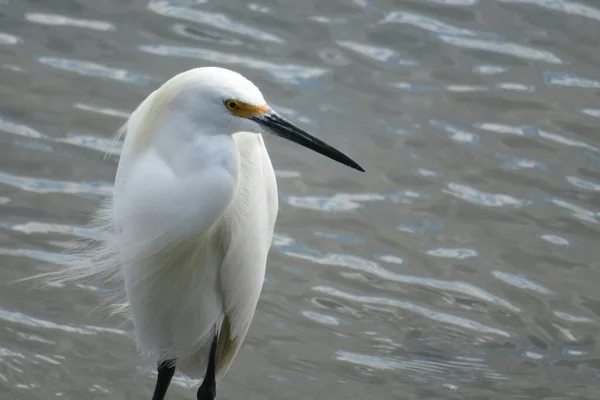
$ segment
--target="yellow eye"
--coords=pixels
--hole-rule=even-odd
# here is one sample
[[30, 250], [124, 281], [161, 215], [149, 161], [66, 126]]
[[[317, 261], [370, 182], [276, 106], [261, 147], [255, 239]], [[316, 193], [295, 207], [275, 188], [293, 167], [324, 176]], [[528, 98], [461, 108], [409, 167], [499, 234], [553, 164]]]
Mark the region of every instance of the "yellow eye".
[[225, 100], [225, 104], [226, 108], [230, 111], [234, 111], [239, 109], [239, 104], [236, 100], [228, 99], [229, 100]]

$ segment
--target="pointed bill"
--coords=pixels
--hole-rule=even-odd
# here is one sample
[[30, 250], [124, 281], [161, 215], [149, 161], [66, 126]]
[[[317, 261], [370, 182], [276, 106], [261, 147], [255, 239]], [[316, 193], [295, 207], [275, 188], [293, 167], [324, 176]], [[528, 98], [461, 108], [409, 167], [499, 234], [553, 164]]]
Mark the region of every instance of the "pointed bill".
[[341, 152], [319, 139], [311, 135], [293, 124], [273, 110], [270, 110], [263, 114], [249, 117], [271, 133], [310, 149], [331, 159], [357, 170], [364, 172], [364, 169], [357, 163]]

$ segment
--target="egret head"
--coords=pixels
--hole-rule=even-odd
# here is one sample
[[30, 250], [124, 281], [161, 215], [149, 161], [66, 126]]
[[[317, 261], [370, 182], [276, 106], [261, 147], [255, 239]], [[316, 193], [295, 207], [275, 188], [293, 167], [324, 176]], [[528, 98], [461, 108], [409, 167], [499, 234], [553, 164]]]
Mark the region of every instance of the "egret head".
[[275, 111], [268, 105], [259, 89], [250, 81], [238, 73], [226, 69], [213, 67], [208, 67], [191, 70], [181, 74], [173, 80], [176, 96], [171, 100], [177, 108], [189, 115], [195, 115], [198, 120], [198, 124], [215, 128], [215, 132], [229, 134], [243, 131], [260, 133], [267, 132], [301, 145], [357, 170], [364, 171], [358, 164], [339, 151], [294, 125]]

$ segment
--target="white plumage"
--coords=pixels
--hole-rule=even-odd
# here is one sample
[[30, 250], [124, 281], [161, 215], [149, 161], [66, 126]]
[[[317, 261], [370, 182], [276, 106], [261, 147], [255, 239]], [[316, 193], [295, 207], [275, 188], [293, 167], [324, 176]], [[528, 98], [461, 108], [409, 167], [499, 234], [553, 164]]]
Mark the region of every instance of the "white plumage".
[[[60, 273], [60, 281], [89, 278], [117, 279], [124, 291], [125, 300], [118, 309], [128, 313], [134, 325], [137, 342], [141, 351], [176, 366], [193, 378], [204, 378], [210, 368], [210, 352], [214, 337], [218, 336], [215, 371], [216, 382], [225, 374], [248, 331], [261, 291], [278, 208], [277, 190], [274, 172], [260, 132], [266, 130], [310, 148], [356, 169], [363, 169], [346, 156], [291, 124], [268, 107], [260, 91], [249, 81], [237, 73], [219, 68], [198, 68], [175, 76], [145, 99], [130, 117], [122, 132], [126, 134], [116, 177], [114, 193], [96, 219], [106, 238], [95, 246], [84, 248], [72, 268]], [[162, 400], [161, 368], [154, 398]], [[198, 392], [198, 399], [214, 397], [214, 386], [210, 395]]]

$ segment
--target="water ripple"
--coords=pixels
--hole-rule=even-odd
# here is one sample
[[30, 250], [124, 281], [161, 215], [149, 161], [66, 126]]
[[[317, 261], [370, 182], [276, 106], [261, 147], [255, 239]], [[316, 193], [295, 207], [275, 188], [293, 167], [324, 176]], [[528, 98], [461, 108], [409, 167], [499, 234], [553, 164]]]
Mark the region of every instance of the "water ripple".
[[80, 19], [57, 14], [41, 13], [26, 13], [25, 18], [27, 21], [39, 24], [57, 26], [69, 26], [73, 27], [84, 28], [101, 31], [114, 31], [115, 29], [114, 24], [104, 21]]
[[293, 245], [296, 241], [291, 237], [287, 235], [275, 232], [273, 235], [272, 243], [274, 247], [283, 247]]
[[584, 179], [573, 176], [569, 176], [565, 179], [573, 185], [579, 188], [592, 191], [600, 191], [600, 183], [596, 182], [589, 181]]
[[191, 8], [172, 5], [170, 1], [154, 0], [147, 5], [148, 9], [156, 13], [167, 17], [171, 17], [196, 23], [214, 28], [220, 29], [241, 35], [251, 39], [274, 43], [285, 44], [284, 40], [276, 36], [263, 31], [259, 29], [248, 26], [238, 21], [232, 21], [229, 17], [224, 14], [205, 11]]
[[401, 231], [420, 234], [423, 234], [428, 232], [437, 231], [443, 228], [443, 224], [435, 221], [428, 220], [424, 220], [420, 226], [402, 223], [404, 224], [398, 224], [397, 229]]
[[[482, 359], [476, 359], [469, 363], [462, 363], [459, 361], [450, 360], [420, 359], [411, 359], [400, 357], [386, 357], [346, 351], [336, 351], [336, 360], [352, 363], [359, 366], [381, 371], [390, 370], [400, 370], [404, 374], [414, 375], [410, 378], [413, 382], [420, 382], [427, 383], [432, 380], [446, 379], [447, 375], [458, 375], [464, 380], [464, 372], [470, 372], [488, 378], [497, 380], [508, 379], [503, 375], [497, 373], [485, 364]], [[458, 389], [457, 385], [445, 382], [440, 385], [448, 390], [454, 391]], [[471, 380], [480, 379], [476, 376], [471, 378]]]
[[275, 171], [275, 175], [277, 179], [288, 179], [297, 178], [301, 176], [301, 174], [297, 171], [286, 170], [282, 170], [276, 169]]
[[137, 85], [145, 85], [154, 80], [152, 77], [122, 69], [113, 68], [97, 63], [86, 61], [45, 56], [42, 56], [37, 58], [40, 63], [58, 69], [74, 72], [80, 75], [104, 78], [112, 79], [118, 81], [125, 82]]
[[351, 362], [349, 363], [360, 365], [379, 370], [409, 369], [403, 367], [402, 363], [396, 360], [385, 357], [383, 357], [365, 354], [361, 354], [344, 351], [336, 351], [336, 359], [340, 361]]
[[46, 136], [32, 128], [22, 124], [14, 122], [0, 115], [0, 130], [8, 133], [26, 137], [33, 138], [46, 138]]
[[0, 32], [0, 45], [2, 44], [13, 45], [22, 44], [23, 40], [20, 38], [16, 36], [6, 33]]
[[550, 234], [544, 234], [539, 237], [542, 239], [553, 244], [563, 246], [569, 245], [570, 243], [568, 239], [556, 235]]
[[318, 323], [325, 325], [339, 325], [342, 323], [341, 320], [335, 317], [312, 311], [305, 310], [301, 312], [303, 316]]
[[34, 260], [46, 262], [59, 265], [63, 265], [68, 262], [73, 260], [73, 258], [66, 254], [62, 253], [58, 253], [39, 250], [27, 249], [0, 248], [0, 255], [6, 256], [17, 257], [25, 257]]
[[318, 23], [330, 25], [331, 24], [342, 24], [347, 22], [347, 20], [343, 18], [337, 17], [331, 17], [319, 15], [315, 15], [308, 18], [310, 20]]
[[483, 32], [477, 32], [466, 29], [456, 27], [442, 22], [436, 19], [413, 13], [401, 11], [395, 11], [387, 14], [380, 24], [396, 23], [403, 24], [408, 24], [433, 33], [454, 36], [491, 36], [493, 35]]
[[520, 92], [531, 93], [535, 92], [535, 86], [531, 85], [528, 85], [516, 82], [504, 82], [496, 85], [497, 88], [500, 89], [510, 91]]
[[567, 313], [566, 312], [554, 311], [553, 314], [557, 317], [572, 323], [593, 323], [594, 321], [586, 317], [578, 316]]
[[522, 126], [512, 126], [503, 124], [488, 122], [483, 123], [478, 123], [474, 124], [474, 127], [484, 130], [499, 133], [510, 134], [520, 136], [532, 136], [527, 133], [528, 130], [535, 129], [534, 127]]
[[352, 211], [361, 207], [363, 202], [369, 202], [382, 201], [399, 204], [410, 204], [419, 199], [423, 199], [428, 197], [427, 195], [417, 192], [409, 190], [384, 195], [373, 193], [345, 194], [337, 194], [330, 197], [308, 196], [299, 197], [301, 196], [283, 195], [284, 200], [289, 204], [296, 207], [329, 212], [337, 212]]
[[477, 92], [488, 91], [489, 89], [490, 88], [484, 86], [478, 85], [461, 85], [453, 84], [451, 85], [447, 85], [446, 84], [445, 89], [451, 92], [463, 93], [470, 92]]
[[527, 200], [518, 199], [512, 196], [504, 194], [483, 192], [469, 186], [457, 183], [449, 183], [447, 185], [448, 189], [442, 189], [442, 192], [462, 199], [466, 201], [480, 205], [491, 207], [496, 207], [519, 208], [529, 205], [531, 202]]
[[516, 135], [518, 136], [535, 137], [541, 138], [560, 144], [566, 145], [572, 147], [578, 147], [600, 153], [600, 149], [585, 142], [569, 138], [559, 134], [548, 132], [531, 125], [516, 126], [487, 122], [483, 123], [475, 123], [473, 126], [480, 129], [492, 132]]
[[287, 83], [304, 84], [327, 73], [329, 71], [323, 68], [309, 67], [291, 64], [280, 64], [273, 62], [255, 59], [231, 53], [224, 53], [212, 50], [190, 47], [184, 47], [165, 45], [142, 45], [139, 50], [152, 54], [163, 56], [170, 56], [189, 58], [201, 59], [208, 62], [236, 65], [267, 72], [277, 79]]
[[62, 142], [98, 151], [107, 154], [112, 154], [116, 155], [120, 154], [122, 146], [122, 142], [111, 139], [91, 135], [79, 134], [69, 134], [68, 137], [56, 139], [57, 142]]
[[331, 253], [323, 254], [315, 250], [298, 245], [291, 237], [287, 236], [277, 235], [274, 241], [274, 246], [280, 251], [287, 256], [310, 261], [316, 264], [325, 265], [338, 266], [366, 273], [370, 275], [376, 276], [384, 280], [426, 287], [442, 291], [452, 292], [478, 299], [485, 302], [499, 306], [514, 312], [521, 312], [520, 308], [516, 307], [508, 301], [492, 294], [483, 289], [469, 283], [460, 281], [447, 281], [431, 278], [395, 273], [382, 267], [376, 262], [352, 255]]
[[600, 88], [600, 82], [582, 77], [573, 73], [563, 72], [544, 72], [544, 81], [548, 86], [553, 87], [568, 87], [591, 88], [597, 89]]
[[337, 194], [330, 197], [308, 196], [287, 196], [286, 200], [288, 204], [296, 207], [329, 212], [337, 212], [352, 211], [362, 207], [361, 202], [384, 201], [386, 196], [379, 194], [372, 194], [362, 193], [360, 194]]
[[586, 115], [598, 118], [600, 118], [600, 109], [585, 108], [578, 111]]
[[393, 82], [388, 85], [395, 88], [401, 89], [416, 93], [424, 93], [438, 90], [439, 89], [432, 85], [423, 84], [419, 84], [410, 82]]
[[110, 108], [98, 106], [82, 103], [73, 103], [73, 107], [80, 110], [88, 111], [104, 115], [116, 117], [124, 119], [128, 119], [131, 113], [126, 111]]
[[419, 168], [415, 170], [415, 174], [422, 177], [431, 178], [435, 178], [440, 177], [440, 173], [430, 170], [422, 168]]
[[241, 46], [243, 45], [243, 41], [241, 40], [217, 34], [213, 32], [208, 32], [187, 24], [183, 23], [175, 23], [172, 27], [173, 31], [178, 34], [184, 37], [204, 42], [208, 42], [218, 44], [218, 45]]
[[449, 6], [470, 6], [475, 5], [480, 1], [478, 0], [427, 0], [430, 2], [444, 5]]
[[559, 57], [550, 52], [537, 49], [530, 47], [509, 42], [502, 42], [480, 39], [469, 37], [461, 37], [445, 35], [438, 35], [439, 39], [448, 44], [463, 48], [470, 49], [493, 52], [507, 55], [527, 60], [537, 61], [541, 61], [553, 64], [562, 64], [563, 62]]
[[478, 135], [445, 122], [437, 120], [431, 120], [430, 123], [431, 125], [436, 127], [446, 133], [450, 139], [456, 142], [461, 144], [472, 145], [480, 145], [480, 138]]
[[571, 211], [573, 216], [581, 220], [590, 222], [595, 223], [600, 223], [600, 212], [592, 211], [577, 205], [573, 204], [561, 199], [557, 198], [548, 198], [547, 200], [551, 203], [561, 208]]
[[547, 170], [546, 165], [540, 162], [533, 160], [529, 159], [512, 157], [506, 155], [500, 154], [495, 155], [501, 159], [506, 160], [502, 163], [501, 168], [509, 170], [534, 169], [534, 170], [543, 171]]
[[393, 50], [381, 47], [374, 46], [359, 42], [351, 41], [343, 41], [339, 40], [335, 42], [342, 47], [353, 51], [358, 54], [380, 62], [396, 65], [407, 66], [417, 66], [418, 62], [408, 59], [401, 58], [398, 53]]
[[336, 240], [342, 243], [349, 244], [357, 244], [364, 243], [364, 239], [351, 235], [338, 233], [317, 231], [318, 232], [313, 232], [315, 236], [327, 238]]
[[59, 181], [37, 178], [23, 177], [0, 172], [0, 183], [13, 186], [29, 192], [44, 193], [42, 194], [51, 193], [86, 194], [91, 194], [101, 196], [106, 196], [112, 193], [112, 185], [105, 182], [81, 182]]
[[529, 359], [538, 360], [543, 359], [544, 357], [543, 355], [535, 352], [529, 351], [525, 351], [524, 353], [523, 351], [523, 356], [529, 358]]
[[383, 255], [377, 255], [376, 258], [383, 262], [385, 262], [391, 264], [401, 265], [405, 264], [405, 260], [395, 255], [385, 254], [381, 254]]
[[251, 3], [247, 5], [248, 9], [249, 9], [256, 12], [264, 14], [274, 14], [275, 12], [273, 8], [260, 4], [255, 3]]
[[324, 286], [315, 286], [313, 290], [346, 300], [364, 304], [387, 306], [401, 309], [413, 312], [429, 319], [446, 324], [458, 326], [465, 329], [487, 334], [492, 334], [505, 337], [512, 337], [514, 334], [505, 330], [488, 326], [470, 319], [449, 314], [437, 311], [406, 301], [388, 298], [358, 295], [353, 294], [330, 287]]
[[562, 0], [495, 0], [503, 3], [532, 4], [555, 11], [559, 11], [567, 14], [585, 17], [600, 21], [600, 10], [587, 5], [575, 2]]
[[506, 41], [505, 38], [500, 35], [488, 32], [470, 30], [453, 26], [434, 19], [417, 14], [400, 11], [396, 11], [388, 14], [379, 24], [394, 23], [399, 23], [412, 25], [432, 33], [439, 39], [448, 44], [463, 48], [494, 52], [529, 60], [540, 61], [556, 64], [562, 64], [562, 60], [558, 57], [550, 52]]
[[0, 226], [4, 226], [16, 231], [27, 234], [41, 234], [56, 233], [72, 235], [83, 238], [98, 239], [101, 237], [99, 231], [84, 227], [52, 223], [46, 223], [34, 221], [14, 224], [0, 222]]
[[11, 350], [7, 348], [1, 347], [0, 348], [0, 359], [9, 358], [16, 358], [25, 359], [26, 357], [22, 353]]
[[21, 339], [33, 342], [45, 344], [56, 345], [56, 341], [47, 339], [41, 336], [23, 332], [15, 332]]
[[475, 72], [484, 75], [491, 75], [500, 74], [504, 72], [506, 72], [506, 68], [500, 66], [490, 65], [477, 65], [472, 68], [473, 72]]
[[0, 308], [0, 320], [10, 323], [18, 324], [32, 327], [38, 329], [44, 329], [59, 330], [68, 333], [74, 333], [84, 335], [95, 335], [99, 333], [108, 333], [126, 336], [130, 336], [127, 332], [117, 329], [94, 326], [86, 325], [73, 326], [60, 324], [33, 317], [19, 312], [12, 312], [1, 307]]
[[522, 289], [535, 291], [541, 294], [545, 295], [549, 295], [553, 293], [552, 291], [522, 275], [518, 275], [505, 272], [497, 270], [495, 270], [490, 273], [498, 279], [508, 284]]
[[582, 148], [596, 152], [600, 152], [600, 149], [585, 142], [573, 139], [555, 133], [543, 131], [544, 130], [539, 130], [538, 133], [539, 137], [561, 144], [573, 147], [577, 147]]
[[474, 249], [460, 248], [438, 248], [434, 249], [426, 250], [425, 253], [432, 256], [437, 257], [443, 258], [466, 259], [476, 257], [478, 256], [478, 252]]
[[59, 365], [62, 363], [59, 361], [55, 360], [50, 357], [41, 354], [37, 354], [36, 353], [35, 358], [43, 361], [53, 365]]
[[[571, 349], [563, 349], [562, 354], [566, 356], [570, 356], [579, 357], [586, 356], [590, 353], [581, 350]], [[569, 331], [569, 333], [565, 335], [569, 341], [576, 341], [576, 339]]]

